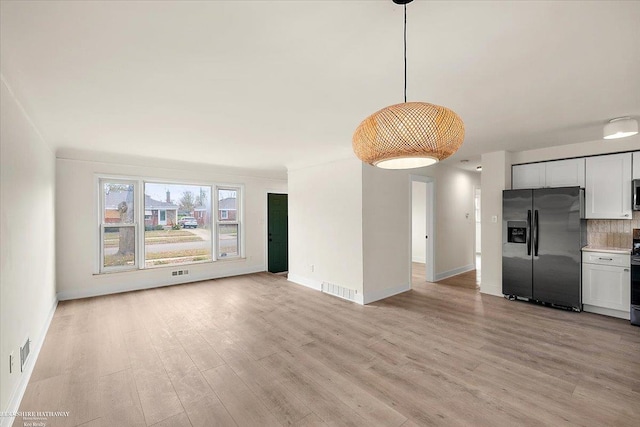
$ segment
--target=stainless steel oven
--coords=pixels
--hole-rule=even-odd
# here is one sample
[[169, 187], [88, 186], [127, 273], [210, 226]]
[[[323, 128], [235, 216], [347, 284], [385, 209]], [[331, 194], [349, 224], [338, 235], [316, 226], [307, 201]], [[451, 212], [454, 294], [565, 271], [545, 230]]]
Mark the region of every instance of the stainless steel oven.
[[633, 191], [632, 196], [632, 206], [633, 210], [639, 211], [640, 209], [640, 179], [636, 179], [632, 181], [632, 187]]

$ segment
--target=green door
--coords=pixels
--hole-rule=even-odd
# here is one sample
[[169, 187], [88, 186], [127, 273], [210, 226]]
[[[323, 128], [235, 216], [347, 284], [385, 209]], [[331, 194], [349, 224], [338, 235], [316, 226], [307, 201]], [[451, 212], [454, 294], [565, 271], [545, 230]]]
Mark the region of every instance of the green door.
[[268, 272], [276, 273], [288, 271], [288, 194], [276, 194], [268, 193]]

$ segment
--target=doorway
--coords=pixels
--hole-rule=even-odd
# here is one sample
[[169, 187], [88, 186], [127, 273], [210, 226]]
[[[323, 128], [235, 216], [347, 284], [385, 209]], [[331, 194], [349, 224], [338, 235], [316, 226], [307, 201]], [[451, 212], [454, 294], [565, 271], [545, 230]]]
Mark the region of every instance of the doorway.
[[268, 271], [272, 273], [280, 273], [288, 271], [288, 194], [283, 194], [267, 193], [267, 221], [268, 225], [267, 230], [267, 245]]
[[423, 176], [415, 176], [411, 175], [411, 259], [410, 261], [412, 282], [416, 282], [421, 283], [425, 281], [433, 282], [435, 279], [434, 257], [435, 259], [434, 246], [435, 239], [434, 230], [434, 182], [432, 178]]
[[480, 285], [481, 279], [481, 188], [475, 188], [474, 195], [475, 219], [475, 255], [476, 277], [476, 281], [477, 285]]

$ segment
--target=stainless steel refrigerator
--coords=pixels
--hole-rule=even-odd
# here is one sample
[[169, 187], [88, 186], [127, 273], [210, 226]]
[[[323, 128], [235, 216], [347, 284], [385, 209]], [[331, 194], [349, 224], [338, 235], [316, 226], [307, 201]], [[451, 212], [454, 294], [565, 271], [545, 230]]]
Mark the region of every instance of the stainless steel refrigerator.
[[564, 187], [524, 190], [504, 190], [503, 195], [503, 226], [502, 291], [505, 296], [522, 298], [581, 311], [581, 249], [586, 243], [586, 222], [584, 218], [584, 191], [578, 187]]

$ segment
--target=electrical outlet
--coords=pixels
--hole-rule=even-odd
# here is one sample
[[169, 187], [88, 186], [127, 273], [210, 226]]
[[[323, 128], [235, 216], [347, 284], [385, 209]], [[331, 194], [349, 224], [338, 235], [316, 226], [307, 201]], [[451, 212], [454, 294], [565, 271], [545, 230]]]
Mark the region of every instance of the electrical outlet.
[[12, 374], [15, 368], [15, 359], [12, 351], [9, 356], [9, 373]]

